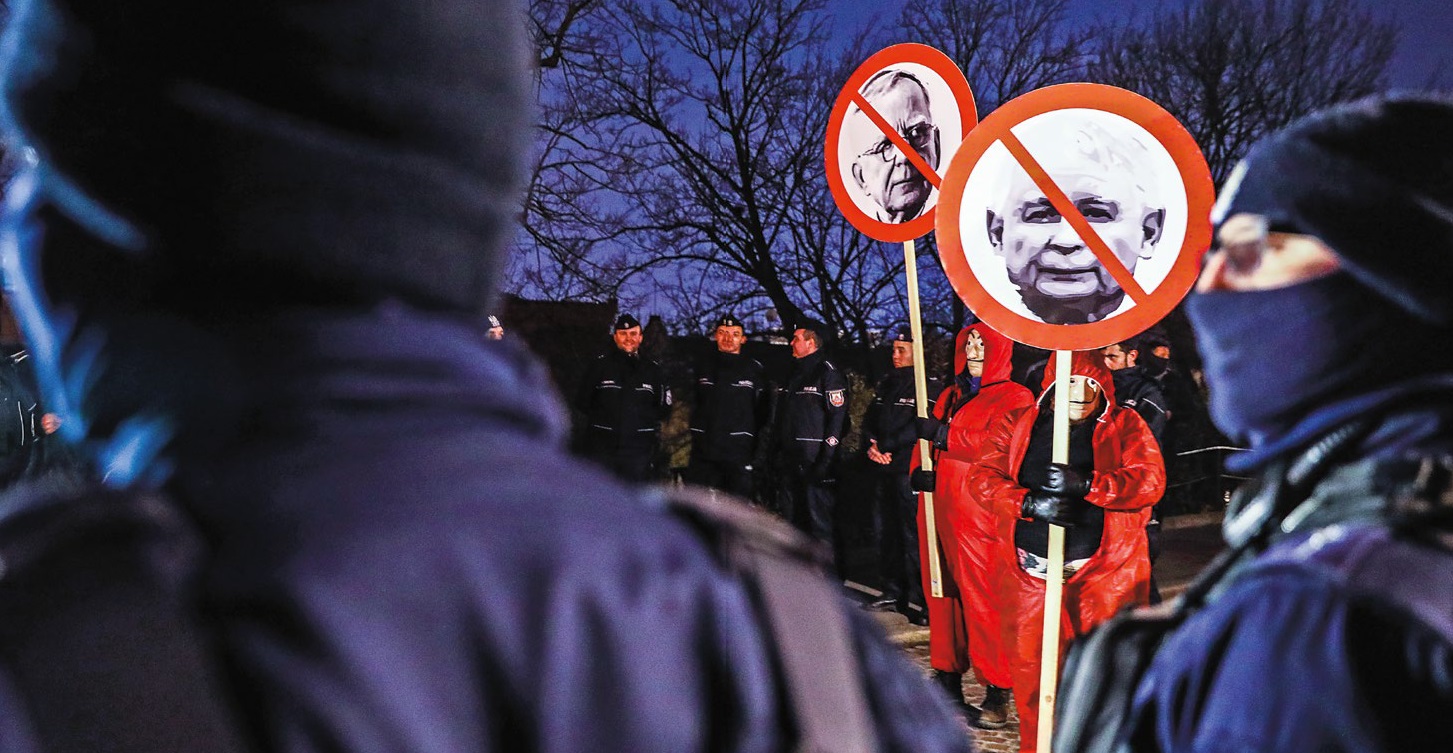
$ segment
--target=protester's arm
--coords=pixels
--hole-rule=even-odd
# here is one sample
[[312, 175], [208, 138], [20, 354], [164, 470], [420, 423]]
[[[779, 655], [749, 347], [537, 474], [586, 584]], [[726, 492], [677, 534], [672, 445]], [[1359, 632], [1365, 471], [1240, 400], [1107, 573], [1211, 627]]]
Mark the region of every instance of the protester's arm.
[[1014, 475], [1011, 451], [1012, 436], [1018, 419], [1026, 415], [1021, 409], [1003, 414], [991, 421], [986, 428], [979, 458], [971, 463], [967, 481], [973, 498], [987, 501], [1001, 514], [1017, 518], [1021, 517], [1021, 507], [1028, 490], [1019, 484]]
[[1157, 443], [1143, 420], [1134, 411], [1122, 410], [1117, 412], [1115, 420], [1101, 427], [1097, 431], [1114, 433], [1110, 440], [1118, 444], [1120, 466], [1109, 472], [1096, 471], [1091, 481], [1091, 489], [1084, 499], [1093, 504], [1110, 510], [1134, 510], [1150, 506], [1159, 501], [1164, 493], [1166, 481], [1164, 463]]

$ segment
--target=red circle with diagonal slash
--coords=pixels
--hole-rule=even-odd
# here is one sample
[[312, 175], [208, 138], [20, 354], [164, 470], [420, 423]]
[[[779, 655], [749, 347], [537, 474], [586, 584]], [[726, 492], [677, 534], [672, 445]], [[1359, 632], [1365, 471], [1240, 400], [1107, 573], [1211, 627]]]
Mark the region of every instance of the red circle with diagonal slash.
[[925, 235], [933, 230], [937, 205], [930, 206], [919, 216], [902, 223], [884, 221], [870, 215], [857, 205], [844, 178], [838, 152], [846, 117], [851, 106], [856, 105], [869, 117], [907, 160], [938, 190], [941, 177], [859, 93], [863, 85], [876, 74], [894, 66], [909, 63], [924, 66], [940, 78], [952, 95], [953, 107], [960, 115], [960, 134], [940, 133], [940, 170], [948, 163], [954, 149], [977, 123], [977, 115], [971, 90], [963, 74], [949, 57], [931, 46], [910, 43], [891, 46], [872, 55], [850, 76], [836, 100], [826, 128], [826, 168], [828, 183], [837, 206], [854, 227], [875, 240], [890, 242], [905, 242]]
[[[1085, 350], [1117, 343], [1139, 334], [1163, 319], [1187, 293], [1198, 275], [1200, 259], [1209, 245], [1211, 230], [1209, 216], [1215, 193], [1209, 169], [1197, 144], [1181, 124], [1156, 103], [1130, 91], [1105, 85], [1077, 83], [1047, 87], [1022, 95], [997, 109], [966, 137], [943, 176], [936, 239], [944, 269], [957, 294], [982, 321], [1017, 342], [1052, 350]], [[1161, 283], [1145, 291], [1053, 181], [1011, 129], [1037, 116], [1073, 109], [1102, 111], [1125, 118], [1144, 129], [1165, 149], [1180, 176], [1186, 197], [1185, 231], [1180, 249], [1158, 248], [1157, 253], [1173, 252], [1177, 254]], [[1121, 285], [1135, 305], [1100, 321], [1080, 324], [1053, 324], [1033, 318], [1000, 302], [974, 273], [963, 242], [963, 232], [984, 233], [984, 219], [976, 217], [961, 231], [961, 212], [966, 184], [988, 149], [1001, 142], [1021, 169], [1026, 170], [1061, 216], [1093, 251], [1104, 267]]]

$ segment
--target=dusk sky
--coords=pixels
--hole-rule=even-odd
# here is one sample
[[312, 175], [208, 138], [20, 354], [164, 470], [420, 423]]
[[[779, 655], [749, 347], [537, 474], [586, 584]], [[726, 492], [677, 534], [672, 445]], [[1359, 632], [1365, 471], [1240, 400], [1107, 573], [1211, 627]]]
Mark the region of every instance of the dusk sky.
[[[1453, 3], [1448, 0], [1397, 0], [1393, 2], [1370, 2], [1366, 4], [1373, 12], [1399, 22], [1401, 36], [1398, 50], [1391, 64], [1390, 78], [1393, 88], [1424, 88], [1436, 68], [1441, 65], [1443, 69], [1439, 82], [1446, 87], [1453, 87]], [[1166, 0], [1162, 3], [1139, 0], [1071, 0], [1070, 17], [1091, 22], [1110, 13], [1148, 17], [1161, 5], [1181, 6], [1180, 0]], [[838, 15], [837, 25], [840, 30], [855, 29], [872, 17], [885, 15], [896, 19], [907, 0], [833, 0], [829, 7]]]

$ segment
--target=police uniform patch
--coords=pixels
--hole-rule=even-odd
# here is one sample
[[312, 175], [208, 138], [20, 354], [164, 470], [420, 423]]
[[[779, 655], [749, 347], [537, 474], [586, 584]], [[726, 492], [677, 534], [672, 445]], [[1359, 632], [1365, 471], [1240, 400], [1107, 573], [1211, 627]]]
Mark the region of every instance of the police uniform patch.
[[845, 403], [845, 390], [830, 390], [827, 392], [828, 400], [833, 407], [842, 407]]
[[825, 443], [830, 447], [835, 447], [838, 443], [838, 438], [830, 436], [825, 439]]
[[669, 388], [665, 390], [664, 397], [665, 405], [669, 407], [673, 404], [673, 399], [672, 392]]

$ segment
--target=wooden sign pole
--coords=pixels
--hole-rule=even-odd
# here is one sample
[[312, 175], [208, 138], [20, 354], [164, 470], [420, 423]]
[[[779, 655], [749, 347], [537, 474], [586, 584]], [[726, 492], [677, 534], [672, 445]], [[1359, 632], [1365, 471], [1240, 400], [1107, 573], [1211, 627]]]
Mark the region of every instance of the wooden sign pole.
[[[912, 239], [904, 242], [905, 265], [914, 370], [915, 392], [917, 414], [920, 418], [928, 416], [928, 401], [917, 273], [915, 244]], [[927, 542], [928, 568], [932, 597], [942, 598], [943, 594], [940, 559], [936, 531], [933, 492], [923, 492]], [[919, 439], [921, 467], [924, 471], [933, 471], [932, 447], [928, 440]]]
[[[1046, 577], [1039, 702], [1039, 721], [1035, 748], [1042, 753], [1050, 753], [1053, 730], [1053, 718], [1058, 672], [1059, 646], [1063, 590], [1064, 556], [1064, 528], [1051, 524], [1049, 528], [1048, 551], [1048, 566]], [[1054, 389], [1054, 411], [1051, 462], [1069, 463], [1069, 382], [1072, 366], [1072, 351], [1057, 349]]]

